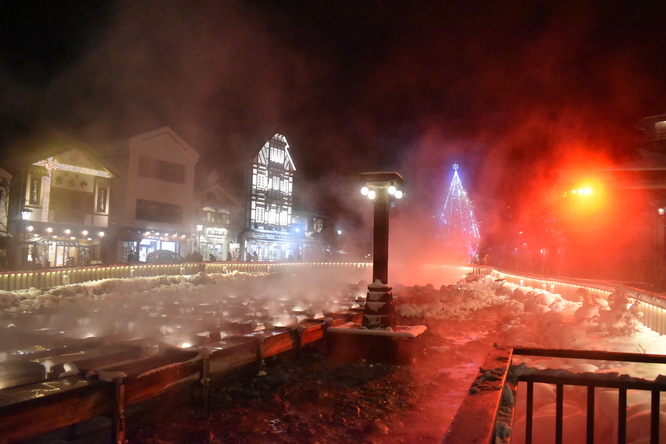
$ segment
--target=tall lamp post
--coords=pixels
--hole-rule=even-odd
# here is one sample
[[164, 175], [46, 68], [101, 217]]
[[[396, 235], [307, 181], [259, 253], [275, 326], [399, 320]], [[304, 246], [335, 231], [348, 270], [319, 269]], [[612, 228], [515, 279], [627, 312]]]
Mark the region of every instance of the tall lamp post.
[[368, 294], [363, 317], [363, 327], [370, 329], [384, 329], [395, 328], [395, 319], [391, 289], [388, 285], [388, 254], [389, 232], [389, 210], [391, 198], [400, 199], [403, 194], [400, 188], [403, 182], [402, 176], [396, 172], [367, 172], [361, 174], [362, 187], [361, 193], [374, 201], [373, 263], [373, 281], [368, 287]]
[[373, 268], [373, 282], [369, 286], [361, 325], [353, 321], [337, 327], [332, 326], [328, 328], [331, 354], [332, 359], [353, 362], [358, 359], [374, 362], [392, 362], [404, 364], [413, 362], [418, 350], [423, 350], [422, 334], [428, 329], [425, 325], [396, 326], [396, 322], [391, 289], [388, 285], [388, 258], [389, 210], [392, 199], [400, 199], [403, 194], [400, 188], [404, 179], [396, 172], [368, 172], [360, 174], [363, 185], [361, 193], [374, 201]]

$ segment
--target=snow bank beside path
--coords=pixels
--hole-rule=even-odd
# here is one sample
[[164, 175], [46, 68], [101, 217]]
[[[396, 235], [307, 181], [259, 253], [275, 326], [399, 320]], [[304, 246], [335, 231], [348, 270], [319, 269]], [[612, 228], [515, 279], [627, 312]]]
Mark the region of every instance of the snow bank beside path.
[[560, 294], [554, 294], [542, 289], [523, 287], [490, 277], [470, 276], [454, 284], [435, 289], [431, 286], [396, 286], [393, 291], [396, 301], [396, 313], [407, 321], [416, 322], [420, 319], [435, 321], [451, 319], [464, 319], [477, 310], [496, 306], [499, 310], [498, 329], [501, 334], [501, 340], [504, 345], [549, 348], [568, 348], [661, 354], [666, 353], [666, 338], [655, 333], [640, 324], [640, 305], [632, 305], [620, 289], [606, 300], [599, 295], [580, 290], [580, 302], [567, 301]]
[[[396, 306], [396, 311], [405, 318], [422, 318], [426, 321], [472, 318], [471, 314], [478, 309], [494, 306], [499, 307], [498, 342], [508, 345], [543, 348], [581, 349], [658, 354], [666, 354], [666, 338], [642, 326], [640, 306], [629, 301], [620, 288], [607, 299], [580, 289], [580, 302], [566, 301], [561, 296], [544, 290], [518, 286], [488, 277], [471, 277], [455, 285], [445, 286], [437, 290], [431, 287], [402, 287], [395, 291], [398, 300], [404, 300], [405, 304]], [[658, 364], [637, 364], [576, 359], [515, 357], [513, 362], [535, 369], [555, 369], [577, 373], [613, 373], [651, 380], [666, 372], [666, 366]], [[534, 384], [533, 442], [542, 444], [555, 443], [555, 387], [548, 384]], [[565, 386], [563, 433], [565, 442], [585, 442], [587, 387]], [[617, 442], [618, 390], [599, 388], [595, 394], [595, 438], [597, 442]], [[629, 390], [627, 400], [627, 442], [636, 444], [649, 441], [650, 392]], [[520, 383], [513, 426], [512, 443], [525, 443], [525, 403], [526, 383]], [[661, 401], [661, 425], [666, 424], [666, 401]], [[662, 435], [659, 442], [666, 443], [666, 437]]]

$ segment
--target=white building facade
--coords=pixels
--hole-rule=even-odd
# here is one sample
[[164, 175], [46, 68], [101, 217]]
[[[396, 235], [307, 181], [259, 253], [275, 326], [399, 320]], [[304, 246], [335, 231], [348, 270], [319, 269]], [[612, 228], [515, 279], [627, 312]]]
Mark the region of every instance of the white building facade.
[[191, 230], [194, 217], [194, 168], [200, 155], [171, 129], [165, 127], [110, 144], [100, 148], [100, 152], [120, 173], [120, 177], [116, 182], [116, 198], [112, 198], [113, 209], [111, 221], [116, 241], [115, 254], [116, 261], [126, 261], [129, 253], [133, 253], [138, 260], [145, 260], [148, 253], [158, 250], [171, 250], [184, 256], [189, 254], [194, 236]]

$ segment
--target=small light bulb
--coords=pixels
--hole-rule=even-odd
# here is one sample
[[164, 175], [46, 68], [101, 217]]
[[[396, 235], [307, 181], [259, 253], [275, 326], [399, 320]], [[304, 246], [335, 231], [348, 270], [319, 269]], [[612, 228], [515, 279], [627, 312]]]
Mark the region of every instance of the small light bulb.
[[397, 191], [395, 186], [392, 185], [388, 187], [388, 192], [390, 195], [394, 195], [396, 192]]
[[403, 196], [403, 192], [401, 190], [397, 190], [395, 193], [395, 197], [398, 199], [401, 199]]
[[376, 192], [373, 190], [372, 190], [367, 193], [368, 198], [374, 200], [376, 195]]
[[368, 195], [369, 191], [369, 188], [367, 186], [363, 186], [361, 189], [361, 194], [364, 195]]

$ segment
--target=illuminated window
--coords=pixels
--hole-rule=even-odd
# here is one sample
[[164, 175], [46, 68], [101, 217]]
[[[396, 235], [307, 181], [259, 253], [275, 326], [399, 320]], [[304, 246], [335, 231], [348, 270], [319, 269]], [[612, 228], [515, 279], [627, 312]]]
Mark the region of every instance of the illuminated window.
[[267, 189], [268, 187], [268, 176], [265, 174], [258, 174], [257, 177], [257, 188], [260, 189]]
[[268, 223], [272, 225], [276, 224], [276, 211], [273, 207], [272, 209], [270, 209], [268, 217]]
[[289, 225], [288, 224], [288, 215], [287, 211], [282, 211], [280, 214], [280, 225], [285, 226]]
[[285, 162], [284, 161], [284, 152], [282, 149], [275, 147], [271, 147], [270, 156], [270, 160], [274, 162], [281, 163]]
[[660, 121], [655, 123], [655, 132], [659, 134], [666, 133], [666, 121]]
[[256, 222], [259, 223], [263, 223], [264, 221], [264, 212], [265, 212], [264, 208], [260, 207], [256, 209]]

